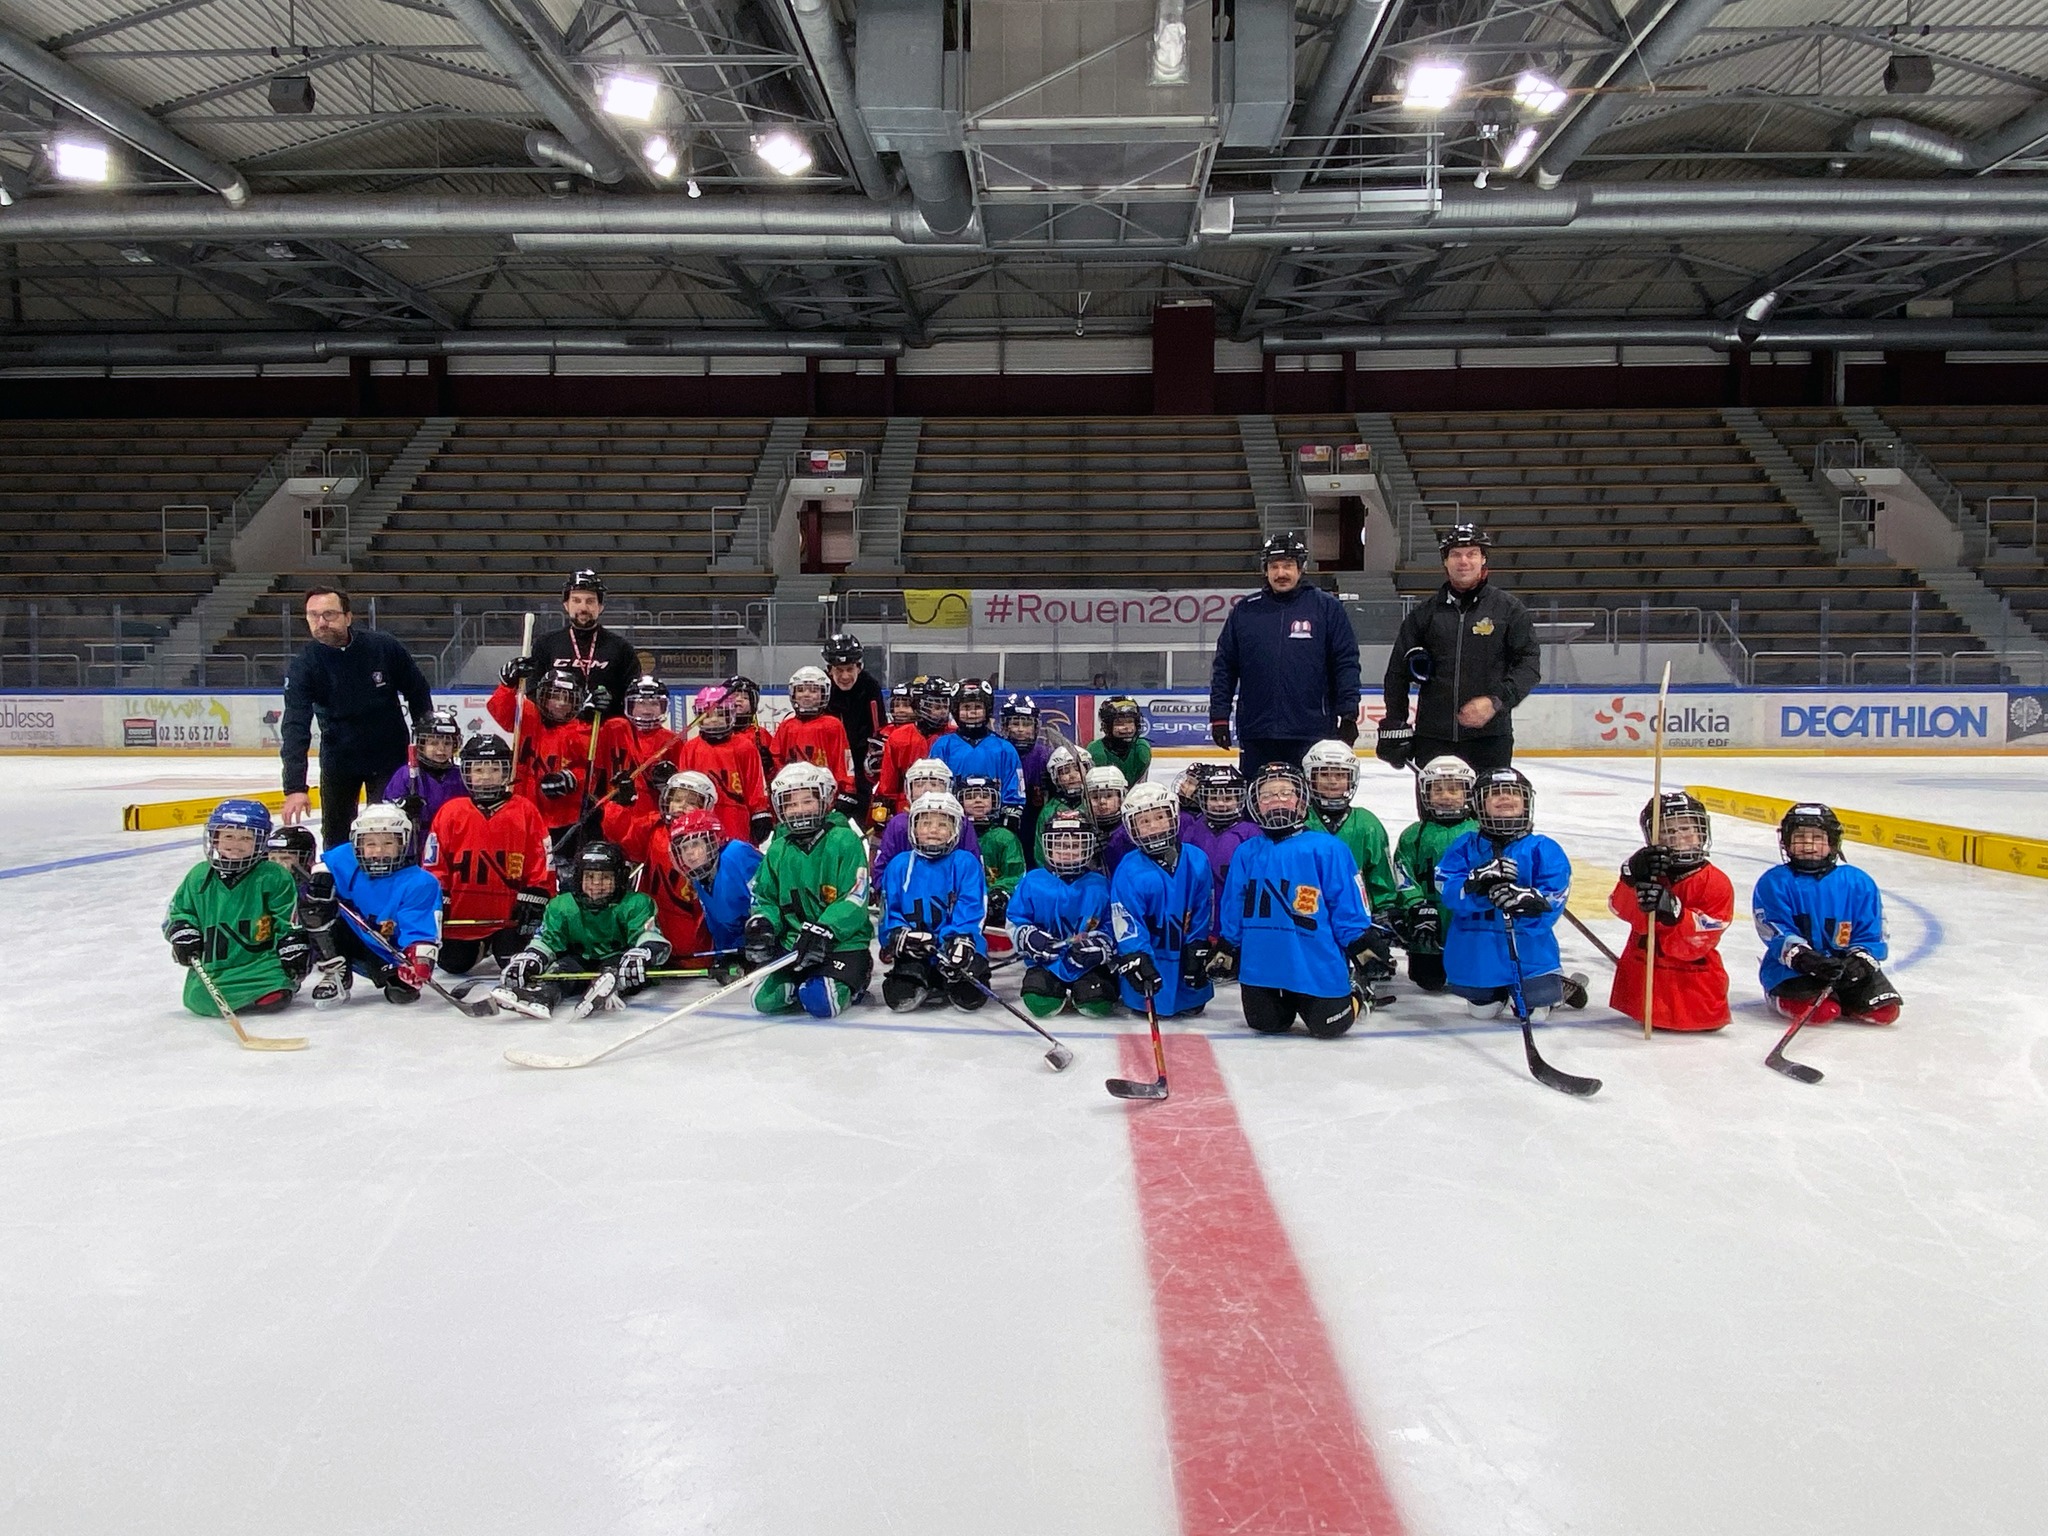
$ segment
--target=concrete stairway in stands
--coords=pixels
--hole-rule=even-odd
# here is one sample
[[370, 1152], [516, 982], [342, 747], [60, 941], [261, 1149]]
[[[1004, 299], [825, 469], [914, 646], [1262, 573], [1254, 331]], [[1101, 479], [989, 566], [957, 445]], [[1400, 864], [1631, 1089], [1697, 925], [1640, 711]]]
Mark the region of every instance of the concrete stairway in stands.
[[426, 418], [370, 489], [350, 508], [350, 548], [365, 550], [382, 530], [455, 430], [458, 418], [448, 416]]
[[1768, 477], [1778, 493], [1816, 537], [1822, 547], [1840, 559], [1883, 558], [1860, 527], [1845, 533], [1841, 527], [1838, 502], [1830, 499], [1755, 410], [1745, 407], [1724, 407], [1721, 415], [1739, 442]]
[[1250, 414], [1237, 417], [1245, 464], [1254, 501], [1259, 510], [1259, 522], [1262, 538], [1282, 529], [1283, 524], [1276, 522], [1272, 508], [1286, 506], [1295, 514], [1286, 518], [1284, 525], [1305, 533], [1306, 523], [1301, 513], [1300, 499], [1292, 483], [1272, 414]]
[[899, 416], [888, 418], [881, 447], [876, 456], [873, 480], [860, 503], [860, 542], [849, 571], [894, 576], [901, 575], [903, 522], [914, 482], [923, 418]]
[[803, 446], [809, 417], [776, 417], [773, 421], [747, 492], [744, 508], [729, 546], [710, 563], [713, 571], [765, 571], [770, 569], [769, 542], [779, 510], [779, 495], [790, 456]]

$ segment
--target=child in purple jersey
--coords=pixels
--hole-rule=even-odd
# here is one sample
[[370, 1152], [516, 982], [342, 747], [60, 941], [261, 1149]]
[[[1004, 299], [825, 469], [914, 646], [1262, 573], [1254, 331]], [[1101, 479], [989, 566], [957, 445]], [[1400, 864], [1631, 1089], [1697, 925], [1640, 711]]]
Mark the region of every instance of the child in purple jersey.
[[437, 708], [416, 728], [414, 753], [408, 765], [399, 769], [385, 785], [382, 800], [401, 806], [412, 821], [416, 843], [423, 845], [426, 831], [431, 828], [436, 814], [449, 800], [468, 796], [457, 759], [463, 739], [458, 712], [452, 707]]
[[1182, 842], [1202, 849], [1215, 873], [1216, 890], [1219, 897], [1233, 856], [1240, 845], [1261, 835], [1259, 827], [1246, 817], [1247, 787], [1242, 775], [1234, 765], [1203, 764], [1196, 798], [1202, 814], [1182, 817]]

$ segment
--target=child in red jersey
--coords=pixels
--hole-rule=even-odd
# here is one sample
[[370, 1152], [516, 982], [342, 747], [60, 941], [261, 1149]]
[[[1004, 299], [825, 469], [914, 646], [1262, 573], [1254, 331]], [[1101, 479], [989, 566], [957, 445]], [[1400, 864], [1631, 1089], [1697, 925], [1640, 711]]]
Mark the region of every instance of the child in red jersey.
[[853, 763], [844, 725], [837, 717], [825, 711], [832, 683], [822, 668], [805, 665], [793, 673], [788, 687], [792, 714], [781, 722], [775, 736], [775, 763], [777, 770], [797, 760], [811, 763], [831, 771], [838, 786], [837, 809], [850, 818], [858, 809]]
[[1711, 843], [1710, 821], [1704, 804], [1688, 793], [1677, 791], [1662, 795], [1655, 843], [1650, 842], [1654, 804], [1644, 806], [1639, 818], [1646, 844], [1627, 860], [1609, 900], [1609, 910], [1629, 924], [1630, 934], [1617, 965], [1609, 1006], [1640, 1022], [1642, 1017], [1647, 933], [1656, 933], [1656, 972], [1652, 998], [1653, 1028], [1695, 1032], [1718, 1030], [1729, 1022], [1728, 980], [1718, 948], [1733, 915], [1733, 890], [1728, 877], [1708, 860]]
[[731, 691], [721, 684], [700, 689], [693, 700], [695, 715], [692, 735], [674, 754], [679, 769], [704, 773], [714, 785], [718, 798], [715, 810], [731, 839], [753, 843], [765, 839], [774, 826], [768, 810], [767, 788], [758, 751], [751, 741], [739, 738], [734, 733]]
[[459, 766], [467, 795], [448, 800], [436, 814], [425, 843], [422, 865], [443, 890], [443, 939], [436, 963], [452, 975], [468, 972], [486, 952], [500, 963], [518, 951], [536, 930], [555, 888], [546, 827], [531, 800], [512, 794], [513, 766], [510, 744], [495, 735], [477, 735], [462, 746]]
[[518, 657], [507, 664], [486, 708], [501, 728], [517, 732], [520, 744], [512, 791], [536, 804], [552, 836], [559, 837], [579, 822], [590, 764], [592, 728], [579, 714], [585, 702], [579, 674], [565, 665], [551, 669], [536, 685], [533, 698], [522, 700], [515, 690], [522, 678], [531, 680], [535, 671], [532, 658]]

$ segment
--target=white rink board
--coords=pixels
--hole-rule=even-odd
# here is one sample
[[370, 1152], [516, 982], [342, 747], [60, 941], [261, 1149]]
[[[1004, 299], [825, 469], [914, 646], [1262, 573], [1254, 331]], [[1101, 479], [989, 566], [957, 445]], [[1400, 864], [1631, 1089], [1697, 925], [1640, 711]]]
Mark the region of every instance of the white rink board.
[[[644, 1002], [621, 1024], [479, 1026], [433, 1004], [293, 1010], [258, 1027], [313, 1039], [297, 1056], [247, 1054], [183, 1011], [157, 921], [196, 839], [116, 832], [123, 803], [274, 783], [274, 764], [202, 758], [0, 759], [0, 911], [16, 961], [0, 1010], [0, 1222], [0, 1530], [214, 1535], [625, 1532], [935, 1536], [1179, 1530], [1124, 1116], [1099, 1087], [1117, 1061], [1108, 1030], [1065, 1030], [1081, 1059], [1061, 1078], [997, 1019], [859, 1011], [831, 1025], [762, 1020], [735, 1008], [580, 1074], [523, 1074], [497, 1058], [514, 1041], [556, 1049], [654, 1016]], [[1779, 1029], [1757, 1004], [1754, 936], [1739, 922], [1727, 940], [1738, 1017], [1722, 1034], [1651, 1042], [1599, 1005], [1541, 1034], [1553, 1062], [1607, 1080], [1597, 1099], [1573, 1102], [1527, 1077], [1518, 1036], [1412, 992], [1345, 1041], [1253, 1039], [1225, 1003], [1202, 1022], [1412, 1536], [1706, 1536], [1744, 1530], [1818, 1536], [2008, 1535], [2037, 1526], [2048, 1488], [2048, 1038], [2032, 936], [2048, 927], [2043, 883], [1859, 847], [1886, 894], [1905, 1017], [1896, 1028], [1809, 1030], [1792, 1054], [1829, 1074], [1806, 1088], [1760, 1066]], [[1666, 776], [2024, 832], [2048, 782], [2030, 759], [1690, 760]], [[1563, 842], [1595, 902], [1633, 838], [1650, 765], [1633, 759], [1528, 761], [1541, 827]], [[1769, 829], [1720, 818], [1716, 853], [1745, 897], [1773, 850]], [[1408, 818], [1406, 780], [1366, 762], [1364, 797], [1397, 832]], [[19, 876], [22, 867], [133, 849], [160, 850]], [[1566, 957], [1607, 985], [1590, 947], [1567, 934]]]

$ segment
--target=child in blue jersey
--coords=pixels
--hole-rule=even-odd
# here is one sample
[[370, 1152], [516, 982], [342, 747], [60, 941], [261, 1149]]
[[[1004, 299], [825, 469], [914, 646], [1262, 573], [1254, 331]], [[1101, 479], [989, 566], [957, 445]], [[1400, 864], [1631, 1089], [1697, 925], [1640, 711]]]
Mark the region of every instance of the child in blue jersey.
[[909, 1011], [950, 1001], [965, 1010], [983, 1007], [989, 972], [982, 931], [987, 909], [986, 879], [980, 858], [960, 846], [963, 812], [953, 795], [927, 792], [910, 805], [911, 847], [893, 859], [884, 873], [882, 918], [879, 929], [882, 957], [891, 966], [882, 983], [883, 999], [892, 1011]]
[[1517, 769], [1500, 767], [1479, 775], [1473, 793], [1478, 826], [1448, 847], [1436, 870], [1437, 891], [1451, 921], [1442, 952], [1447, 989], [1466, 1000], [1474, 1017], [1492, 1018], [1513, 1007], [1517, 988], [1530, 1019], [1541, 1021], [1560, 1000], [1581, 1009], [1588, 1001], [1583, 976], [1565, 977], [1554, 929], [1569, 891], [1572, 867], [1559, 844], [1533, 830], [1533, 786]]
[[765, 856], [750, 844], [729, 840], [717, 816], [706, 809], [683, 811], [668, 832], [673, 866], [687, 877], [698, 898], [703, 927], [712, 953], [706, 963], [714, 981], [722, 984], [744, 973], [745, 926], [751, 909], [753, 879]]
[[1059, 809], [1047, 816], [1041, 834], [1042, 865], [1024, 874], [1011, 898], [1008, 915], [1013, 940], [1027, 967], [1020, 987], [1024, 1006], [1037, 1018], [1053, 1017], [1070, 1004], [1080, 1013], [1100, 1018], [1112, 1011], [1117, 991], [1109, 966], [1113, 953], [1108, 880], [1094, 867], [1098, 839], [1088, 820], [1078, 811]]
[[[879, 898], [885, 872], [896, 857], [910, 848], [910, 814], [907, 808], [888, 817], [883, 826], [870, 867], [870, 883], [873, 893]], [[903, 794], [906, 807], [926, 793], [952, 794], [955, 780], [952, 769], [933, 756], [916, 760], [904, 771]], [[981, 852], [978, 834], [971, 822], [962, 828], [962, 847], [978, 856]]]
[[1753, 891], [1752, 906], [1757, 932], [1765, 944], [1760, 979], [1773, 1007], [1784, 1016], [1822, 1024], [1840, 1018], [1870, 1024], [1891, 1024], [1899, 1017], [1903, 1000], [1878, 966], [1889, 956], [1881, 897], [1870, 875], [1841, 861], [1842, 825], [1829, 806], [1804, 802], [1790, 808], [1780, 823], [1779, 840], [1786, 862], [1766, 871]]
[[366, 807], [355, 819], [349, 842], [326, 849], [300, 900], [301, 921], [319, 958], [311, 999], [318, 1008], [336, 1007], [348, 1001], [355, 972], [373, 981], [391, 1004], [414, 1003], [431, 975], [439, 948], [442, 890], [438, 881], [415, 862], [412, 823], [400, 806], [380, 803]]
[[1255, 1032], [1288, 1033], [1297, 1016], [1314, 1038], [1335, 1038], [1348, 1031], [1358, 1014], [1360, 998], [1371, 1003], [1374, 961], [1380, 975], [1390, 971], [1390, 937], [1371, 922], [1361, 875], [1344, 845], [1328, 832], [1307, 827], [1311, 793], [1302, 773], [1289, 762], [1274, 762], [1261, 769], [1251, 788], [1251, 812], [1265, 836], [1238, 848], [1219, 906], [1220, 939], [1207, 959], [1211, 974], [1238, 976], [1246, 1021]]
[[1150, 998], [1160, 1016], [1200, 1014], [1214, 994], [1206, 969], [1214, 917], [1215, 890], [1208, 860], [1197, 848], [1182, 846], [1178, 833], [1178, 808], [1173, 794], [1162, 785], [1146, 782], [1131, 788], [1123, 801], [1123, 825], [1135, 847], [1119, 864], [1110, 881], [1112, 934], [1118, 951], [1111, 967], [1120, 980], [1123, 1003], [1135, 1011], [1143, 1012]]
[[956, 686], [950, 706], [956, 729], [931, 741], [930, 755], [949, 766], [957, 782], [971, 776], [992, 777], [999, 787], [1001, 806], [998, 824], [1015, 833], [1021, 832], [1026, 798], [1021, 756], [1009, 740], [994, 732], [994, 692], [984, 679], [965, 678]]
[[1182, 842], [1201, 849], [1208, 858], [1220, 900], [1233, 858], [1240, 846], [1260, 836], [1260, 828], [1246, 817], [1246, 783], [1236, 765], [1198, 764], [1195, 792], [1196, 812], [1182, 817], [1181, 830]]

